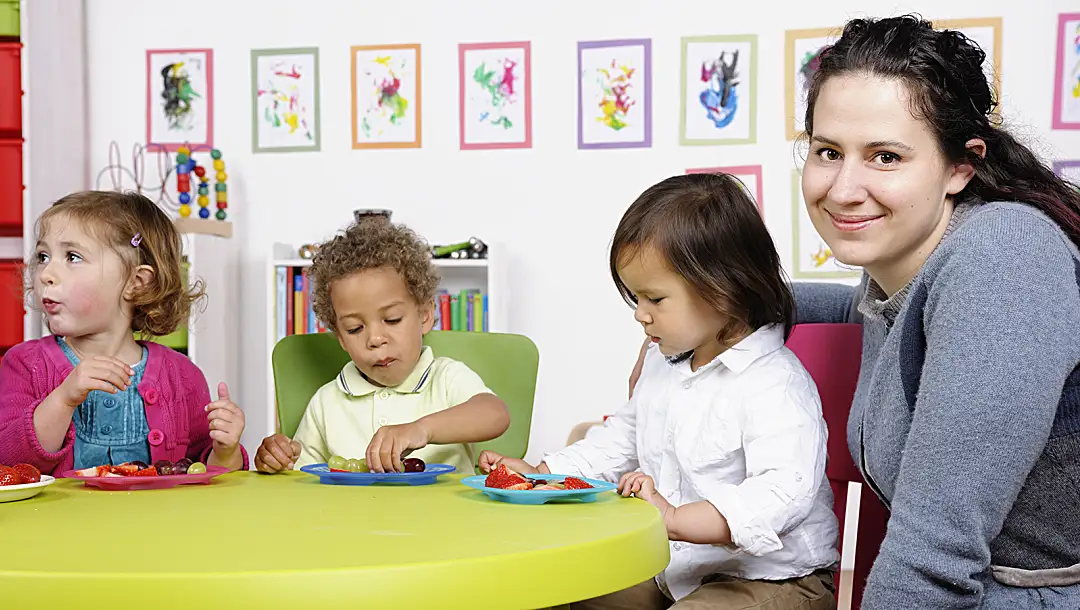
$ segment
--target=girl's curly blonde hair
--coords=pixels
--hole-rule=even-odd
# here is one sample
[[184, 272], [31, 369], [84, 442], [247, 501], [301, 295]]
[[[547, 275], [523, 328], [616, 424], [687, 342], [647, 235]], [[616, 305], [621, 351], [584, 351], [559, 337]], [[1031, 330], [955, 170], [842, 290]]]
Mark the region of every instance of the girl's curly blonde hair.
[[430, 248], [422, 238], [404, 225], [392, 223], [386, 218], [364, 218], [351, 225], [343, 232], [319, 246], [309, 271], [309, 277], [314, 283], [313, 309], [316, 315], [327, 327], [336, 332], [336, 316], [330, 297], [330, 285], [334, 281], [365, 270], [386, 267], [392, 268], [400, 274], [417, 305], [421, 307], [432, 303], [440, 278], [431, 260]]
[[[46, 235], [55, 222], [64, 220], [77, 223], [81, 228], [110, 248], [120, 257], [126, 273], [131, 274], [139, 265], [147, 265], [154, 270], [153, 277], [147, 285], [132, 296], [132, 329], [144, 336], [163, 336], [172, 332], [189, 318], [192, 305], [206, 296], [201, 279], [190, 286], [186, 285], [182, 268], [182, 245], [180, 235], [165, 212], [146, 197], [133, 192], [84, 191], [70, 194], [58, 200], [39, 217], [36, 228], [38, 236]], [[32, 294], [34, 273], [37, 262], [35, 256], [27, 266], [26, 289], [28, 297]], [[36, 306], [31, 297], [27, 301]], [[137, 234], [141, 239], [133, 241]]]

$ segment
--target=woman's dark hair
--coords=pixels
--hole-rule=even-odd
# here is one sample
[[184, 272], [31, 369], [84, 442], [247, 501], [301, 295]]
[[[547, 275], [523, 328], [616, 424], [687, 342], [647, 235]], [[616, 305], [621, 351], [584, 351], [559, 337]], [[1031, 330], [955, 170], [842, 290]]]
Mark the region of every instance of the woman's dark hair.
[[746, 330], [753, 331], [768, 324], [783, 324], [786, 338], [794, 321], [794, 298], [785, 277], [778, 253], [757, 207], [739, 180], [727, 173], [681, 175], [669, 178], [651, 187], [641, 194], [624, 214], [616, 230], [610, 252], [610, 271], [617, 288], [628, 304], [636, 306], [636, 298], [619, 276], [618, 267], [647, 247], [654, 248], [672, 270], [682, 276], [705, 301], [729, 320], [718, 336], [720, 343], [730, 348]]
[[[812, 137], [814, 107], [822, 87], [830, 78], [850, 74], [867, 74], [901, 81], [909, 92], [912, 116], [927, 123], [934, 134], [945, 157], [953, 163], [968, 163], [975, 169], [974, 177], [956, 198], [983, 201], [1019, 201], [1037, 208], [1058, 224], [1074, 243], [1080, 246], [1080, 192], [1039, 161], [1031, 150], [998, 125], [997, 100], [982, 68], [987, 54], [974, 42], [956, 30], [935, 30], [931, 23], [915, 15], [879, 19], [855, 19], [847, 23], [839, 40], [821, 53], [820, 64], [811, 81], [805, 118], [806, 134]], [[986, 143], [985, 158], [965, 148], [966, 143], [975, 137]]]

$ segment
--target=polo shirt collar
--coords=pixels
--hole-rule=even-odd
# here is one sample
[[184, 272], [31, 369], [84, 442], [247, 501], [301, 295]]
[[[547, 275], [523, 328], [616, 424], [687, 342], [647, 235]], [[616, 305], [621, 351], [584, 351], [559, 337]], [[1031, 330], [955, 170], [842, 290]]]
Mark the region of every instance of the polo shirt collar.
[[[407, 378], [399, 385], [388, 389], [400, 394], [419, 393], [430, 380], [430, 373], [434, 360], [433, 352], [429, 346], [424, 346], [422, 350], [417, 364]], [[359, 371], [354, 362], [350, 361], [343, 368], [337, 378], [337, 385], [341, 391], [355, 397], [359, 397], [371, 394], [383, 388], [372, 383]]]

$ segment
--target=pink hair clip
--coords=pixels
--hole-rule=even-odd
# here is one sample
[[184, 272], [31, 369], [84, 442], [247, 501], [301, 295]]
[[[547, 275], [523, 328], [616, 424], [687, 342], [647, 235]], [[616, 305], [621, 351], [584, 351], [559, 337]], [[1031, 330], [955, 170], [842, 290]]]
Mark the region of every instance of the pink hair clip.
[[136, 233], [131, 240], [131, 245], [137, 248], [141, 244], [142, 238], [141, 233]]

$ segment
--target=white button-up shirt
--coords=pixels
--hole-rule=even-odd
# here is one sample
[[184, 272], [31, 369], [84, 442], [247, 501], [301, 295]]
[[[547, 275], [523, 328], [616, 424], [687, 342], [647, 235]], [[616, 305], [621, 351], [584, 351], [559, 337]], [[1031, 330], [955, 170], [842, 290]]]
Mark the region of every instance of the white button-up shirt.
[[657, 491], [675, 506], [707, 500], [728, 520], [733, 546], [671, 542], [671, 563], [656, 579], [675, 601], [698, 589], [704, 577], [719, 573], [752, 580], [777, 580], [804, 576], [818, 569], [834, 566], [840, 560], [837, 549], [838, 523], [832, 510], [833, 496], [825, 474], [827, 432], [815, 383], [795, 355], [784, 346], [783, 327], [769, 326], [760, 329], [694, 372], [688, 359], [672, 363], [653, 345], [648, 351], [631, 401], [601, 426], [591, 429], [585, 439], [544, 459], [552, 473], [584, 475], [616, 482], [625, 473], [639, 469], [653, 478]]

